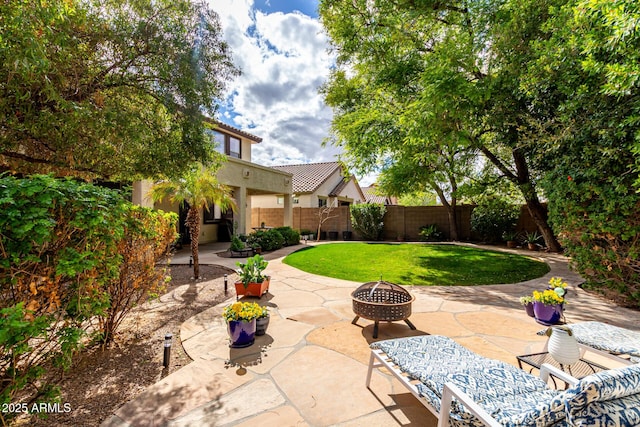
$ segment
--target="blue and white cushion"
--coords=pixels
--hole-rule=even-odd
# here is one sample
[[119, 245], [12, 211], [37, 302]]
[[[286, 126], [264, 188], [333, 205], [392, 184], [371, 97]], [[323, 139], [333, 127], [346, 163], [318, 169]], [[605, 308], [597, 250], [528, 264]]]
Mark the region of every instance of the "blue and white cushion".
[[[560, 396], [562, 392], [548, 389], [546, 383], [537, 377], [504, 362], [483, 357], [458, 344], [446, 337], [429, 335], [381, 341], [370, 346], [381, 349], [407, 374], [421, 382], [416, 386], [419, 393], [439, 412], [444, 383], [450, 382], [456, 385], [502, 424], [509, 427], [565, 425], [565, 409], [563, 400]], [[455, 400], [452, 406], [451, 426], [483, 426], [481, 422]]]
[[614, 426], [640, 426], [640, 364], [599, 372], [586, 377], [579, 381], [576, 385], [565, 392], [565, 403], [568, 420], [573, 424], [570, 425], [599, 427]]

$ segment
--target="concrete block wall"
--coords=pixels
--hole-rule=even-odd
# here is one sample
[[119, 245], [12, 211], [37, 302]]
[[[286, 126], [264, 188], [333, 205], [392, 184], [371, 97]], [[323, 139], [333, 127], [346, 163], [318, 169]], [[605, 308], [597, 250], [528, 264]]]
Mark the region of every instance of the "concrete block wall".
[[[394, 206], [387, 206], [384, 222], [384, 229], [383, 236], [384, 240], [396, 240], [400, 238], [410, 241], [419, 240], [420, 227], [435, 223], [446, 239], [450, 239], [450, 231], [447, 210], [442, 206], [420, 206], [416, 207]], [[360, 239], [358, 233], [353, 230], [350, 221], [349, 207], [343, 206], [332, 209], [330, 217], [322, 226], [322, 231], [338, 231], [338, 239], [342, 239], [342, 231], [351, 231], [354, 240]], [[251, 214], [251, 227], [259, 227], [263, 221], [266, 226], [273, 227], [283, 226], [283, 208], [253, 208]], [[307, 208], [295, 207], [293, 211], [292, 228], [299, 230], [307, 229], [316, 232], [319, 220], [318, 213], [320, 208]], [[473, 240], [475, 236], [471, 231], [471, 216], [474, 206], [470, 205], [457, 206], [458, 240]], [[526, 207], [523, 205], [517, 227], [521, 231], [535, 231], [536, 227], [532, 220]]]

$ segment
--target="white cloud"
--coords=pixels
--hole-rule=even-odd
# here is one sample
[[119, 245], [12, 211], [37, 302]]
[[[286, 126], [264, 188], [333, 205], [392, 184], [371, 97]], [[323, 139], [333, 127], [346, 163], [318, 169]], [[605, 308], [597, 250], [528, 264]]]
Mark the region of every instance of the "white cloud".
[[333, 61], [327, 51], [328, 43], [318, 20], [298, 12], [288, 13], [276, 12], [267, 14], [253, 8], [253, 0], [209, 0], [211, 6], [220, 16], [226, 39], [232, 49], [235, 63], [244, 73], [230, 84], [226, 107], [233, 115], [231, 124], [263, 138], [263, 143], [253, 146], [252, 161], [265, 165], [303, 163], [335, 160], [338, 150], [332, 146], [321, 147], [321, 143], [328, 133], [332, 115], [331, 111], [324, 103], [318, 89], [325, 80]]

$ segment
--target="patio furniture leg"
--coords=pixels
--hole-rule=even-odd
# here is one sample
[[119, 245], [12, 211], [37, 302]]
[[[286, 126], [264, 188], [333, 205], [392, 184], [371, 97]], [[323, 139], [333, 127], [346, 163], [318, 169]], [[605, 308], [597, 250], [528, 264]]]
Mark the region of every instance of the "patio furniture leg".
[[356, 315], [352, 321], [351, 323], [355, 325], [356, 324], [357, 324], [358, 319], [359, 321], [360, 316]]
[[409, 326], [411, 330], [415, 330], [417, 329], [409, 319], [404, 319], [405, 323]]
[[377, 338], [378, 336], [378, 332], [379, 322], [377, 319], [374, 324], [373, 337], [373, 338]]

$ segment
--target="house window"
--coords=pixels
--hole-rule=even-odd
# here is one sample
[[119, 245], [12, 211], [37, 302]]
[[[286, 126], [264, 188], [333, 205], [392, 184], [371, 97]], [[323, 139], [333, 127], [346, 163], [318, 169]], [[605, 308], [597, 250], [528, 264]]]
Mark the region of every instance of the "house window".
[[209, 204], [208, 209], [205, 209], [203, 213], [203, 224], [210, 224], [218, 222], [222, 217], [222, 213], [219, 206], [213, 204]]
[[227, 154], [232, 157], [239, 158], [241, 158], [241, 140], [238, 138], [233, 137], [229, 137], [229, 149]]
[[213, 139], [216, 145], [216, 150], [221, 153], [230, 156], [230, 157], [241, 158], [241, 141], [239, 138], [228, 135], [218, 131], [213, 131]]
[[277, 204], [280, 205], [284, 204], [284, 196], [277, 196]]
[[295, 197], [293, 199], [293, 204], [299, 204], [299, 198]]
[[327, 199], [325, 198], [319, 198], [318, 201], [318, 207], [323, 207], [327, 206]]

